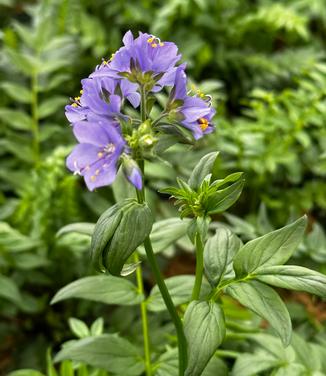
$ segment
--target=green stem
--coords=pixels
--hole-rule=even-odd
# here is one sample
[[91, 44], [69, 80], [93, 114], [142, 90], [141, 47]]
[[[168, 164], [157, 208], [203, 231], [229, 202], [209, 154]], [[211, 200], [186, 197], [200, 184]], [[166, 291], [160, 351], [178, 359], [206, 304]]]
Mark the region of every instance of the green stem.
[[178, 315], [161, 273], [156, 259], [153, 250], [149, 236], [144, 240], [144, 245], [147, 257], [156, 281], [168, 311], [174, 324], [177, 334], [178, 341], [179, 363], [179, 376], [183, 376], [186, 368], [187, 362], [187, 344], [183, 329], [183, 325], [179, 316]]
[[[146, 376], [151, 376], [152, 374], [151, 358], [150, 349], [149, 333], [148, 328], [147, 305], [146, 301], [142, 301], [140, 305], [142, 324], [144, 347], [145, 364]], [[138, 291], [140, 295], [144, 295], [144, 290], [142, 274], [142, 269], [139, 264], [136, 269], [136, 276]], [[134, 262], [137, 263], [139, 262], [139, 257], [136, 251], [134, 254]]]
[[204, 262], [203, 258], [204, 248], [202, 240], [200, 235], [197, 231], [195, 243], [196, 247], [196, 271], [195, 282], [192, 293], [192, 300], [198, 300], [199, 298], [202, 283], [204, 268]]
[[152, 123], [152, 127], [154, 127], [157, 123], [158, 125], [159, 121], [168, 115], [168, 114], [164, 112], [160, 114]]
[[36, 166], [39, 162], [40, 146], [39, 123], [38, 114], [38, 82], [37, 73], [33, 71], [33, 74], [31, 78], [31, 92], [32, 96], [31, 105], [32, 123], [33, 143], [33, 148], [34, 160]]
[[145, 86], [140, 86], [141, 102], [141, 118], [142, 122], [146, 121], [146, 93], [144, 87]]

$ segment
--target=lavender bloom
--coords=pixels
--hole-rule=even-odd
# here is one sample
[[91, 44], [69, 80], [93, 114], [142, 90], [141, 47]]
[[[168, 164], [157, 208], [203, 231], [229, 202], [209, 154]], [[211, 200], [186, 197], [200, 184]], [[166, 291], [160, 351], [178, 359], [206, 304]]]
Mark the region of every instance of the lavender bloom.
[[79, 142], [75, 147], [67, 159], [67, 166], [71, 171], [84, 177], [88, 189], [92, 191], [96, 188], [109, 185], [114, 181], [117, 173], [117, 167], [118, 161], [125, 147], [125, 141], [117, 129], [107, 120], [103, 120], [100, 122], [89, 122], [81, 121], [74, 124], [73, 131], [75, 136]]
[[124, 46], [119, 49], [107, 63], [103, 67], [103, 63], [92, 75], [92, 77], [112, 77], [119, 78], [121, 73], [134, 73], [131, 71], [136, 70], [136, 73], [146, 73], [150, 72], [152, 77], [163, 74], [151, 90], [156, 92], [162, 89], [163, 86], [173, 85], [176, 69], [175, 64], [180, 60], [181, 56], [178, 52], [177, 46], [171, 42], [163, 42], [158, 38], [149, 34], [140, 32], [138, 37], [135, 40], [130, 30], [123, 37]]
[[182, 66], [177, 68], [174, 85], [171, 91], [168, 108], [172, 109], [172, 117], [175, 117], [177, 121], [179, 121], [182, 126], [192, 131], [193, 135], [196, 140], [200, 138], [205, 134], [211, 133], [214, 129], [213, 125], [210, 122], [215, 114], [216, 111], [211, 107], [208, 102], [196, 96], [191, 96], [187, 95], [187, 79]]

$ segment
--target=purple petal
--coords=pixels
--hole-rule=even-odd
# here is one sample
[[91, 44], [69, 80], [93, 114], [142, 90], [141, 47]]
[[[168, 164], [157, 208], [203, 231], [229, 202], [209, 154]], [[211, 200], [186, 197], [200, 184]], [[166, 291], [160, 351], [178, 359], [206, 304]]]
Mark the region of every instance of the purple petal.
[[73, 131], [76, 138], [80, 143], [85, 143], [94, 145], [98, 147], [104, 146], [110, 142], [108, 134], [106, 130], [97, 122], [88, 122], [85, 121], [74, 124]]
[[94, 189], [112, 184], [116, 177], [117, 171], [117, 158], [105, 163], [104, 164], [102, 160], [92, 165], [90, 169], [85, 173], [84, 177], [87, 188], [91, 191], [95, 190]]
[[75, 107], [71, 105], [67, 105], [66, 107], [65, 105], [65, 113], [66, 117], [70, 123], [73, 123], [79, 121], [85, 120], [88, 112], [88, 109], [80, 106], [76, 107]]
[[135, 92], [136, 93], [131, 93], [126, 96], [126, 97], [133, 107], [136, 108], [140, 105], [141, 98], [140, 94]]
[[139, 190], [143, 189], [142, 188], [143, 183], [142, 179], [142, 175], [139, 169], [135, 167], [133, 169], [132, 167], [131, 173], [127, 175], [127, 178], [131, 184], [132, 184]]
[[66, 165], [69, 170], [77, 173], [82, 174], [83, 169], [84, 169], [88, 166], [92, 165], [94, 163], [98, 160], [98, 156], [99, 148], [93, 145], [84, 143], [85, 144], [77, 144], [74, 148], [70, 155], [66, 158]]

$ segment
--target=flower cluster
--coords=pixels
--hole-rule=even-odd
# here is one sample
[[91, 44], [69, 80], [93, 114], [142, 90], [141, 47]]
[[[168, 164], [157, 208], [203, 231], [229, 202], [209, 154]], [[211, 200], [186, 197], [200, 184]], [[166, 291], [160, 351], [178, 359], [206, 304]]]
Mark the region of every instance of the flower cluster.
[[[159, 123], [165, 117], [165, 122], [172, 126], [177, 124], [191, 131], [195, 140], [214, 130], [211, 121], [216, 111], [211, 107], [210, 97], [199, 93], [192, 95], [187, 90], [187, 78], [185, 72], [185, 64], [177, 65], [181, 57], [175, 44], [171, 42], [164, 42], [152, 35], [141, 33], [135, 39], [129, 30], [123, 38], [124, 45], [108, 60], [104, 60], [87, 79], [82, 80], [82, 89], [79, 96], [72, 99], [72, 103], [66, 106], [66, 116], [73, 128], [73, 132], [79, 144], [77, 144], [67, 159], [67, 167], [76, 174], [81, 174], [84, 178], [87, 186], [90, 190], [111, 184], [115, 179], [120, 163], [122, 163], [126, 177], [138, 190], [142, 189], [142, 174], [135, 160], [142, 150], [135, 150], [135, 142], [131, 143], [127, 141], [132, 138], [140, 124], [147, 119], [152, 126], [151, 132], [159, 134]], [[147, 110], [147, 98], [160, 91], [166, 87], [170, 87], [169, 100], [159, 119], [151, 121], [150, 115]], [[122, 112], [122, 107], [129, 105], [136, 109], [142, 106], [144, 117], [139, 121], [132, 119]], [[131, 124], [131, 127], [123, 127], [124, 123]]]

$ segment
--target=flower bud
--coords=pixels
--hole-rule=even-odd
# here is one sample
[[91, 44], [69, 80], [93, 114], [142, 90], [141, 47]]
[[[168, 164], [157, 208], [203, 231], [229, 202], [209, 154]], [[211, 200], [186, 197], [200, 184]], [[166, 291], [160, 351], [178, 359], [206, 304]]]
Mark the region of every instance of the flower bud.
[[96, 224], [92, 238], [91, 248], [92, 258], [92, 262], [96, 269], [103, 272], [107, 271], [113, 275], [120, 276], [121, 271], [125, 263], [138, 246], [142, 244], [147, 236], [150, 234], [153, 223], [152, 213], [146, 203], [140, 204], [134, 199], [127, 199], [120, 203], [115, 205], [103, 213]]
[[126, 155], [124, 155], [122, 159], [122, 165], [123, 171], [125, 175], [129, 182], [135, 186], [138, 190], [141, 190], [143, 185], [142, 176], [142, 174], [138, 165], [130, 156]]

